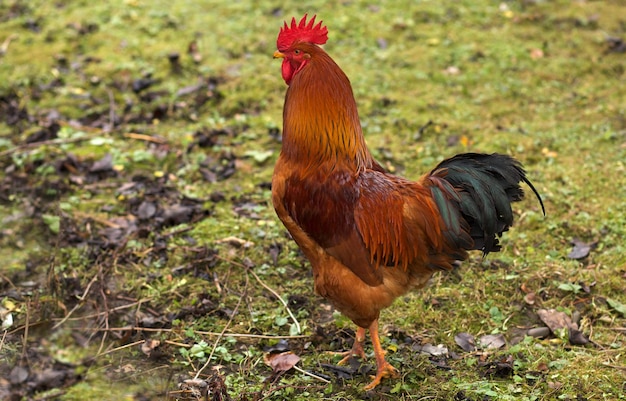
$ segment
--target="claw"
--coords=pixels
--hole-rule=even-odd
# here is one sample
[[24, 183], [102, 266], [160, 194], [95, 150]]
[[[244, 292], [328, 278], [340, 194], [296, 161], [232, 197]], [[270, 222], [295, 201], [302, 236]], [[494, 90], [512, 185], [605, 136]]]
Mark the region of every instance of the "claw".
[[[370, 324], [369, 328], [377, 366], [377, 372], [375, 376], [372, 376], [372, 381], [363, 388], [368, 391], [373, 389], [380, 384], [383, 378], [395, 378], [399, 376], [398, 370], [385, 360], [385, 352], [381, 345], [379, 336], [378, 325], [378, 319], [376, 319]], [[336, 365], [343, 365], [349, 362], [350, 358], [357, 357], [366, 358], [363, 346], [365, 339], [365, 328], [359, 327], [356, 333], [354, 344], [350, 351], [342, 352], [327, 352], [331, 354], [344, 356]]]
[[378, 321], [377, 319], [372, 322], [369, 328], [377, 365], [377, 372], [370, 383], [363, 388], [367, 391], [371, 390], [380, 384], [380, 383], [383, 378], [394, 377], [394, 378], [399, 376], [397, 369], [387, 362], [385, 358], [385, 352], [382, 347], [380, 341], [378, 329]]
[[367, 391], [374, 389], [377, 385], [378, 386], [383, 378], [395, 378], [399, 377], [399, 373], [397, 369], [392, 366], [392, 365], [385, 361], [383, 365], [377, 369], [377, 375], [373, 376], [373, 380], [367, 385], [363, 389]]
[[357, 331], [352, 349], [348, 351], [340, 352], [330, 352], [331, 354], [344, 356], [336, 365], [344, 365], [348, 363], [351, 358], [355, 357], [359, 357], [366, 360], [366, 355], [363, 348], [363, 343], [365, 340], [365, 329], [359, 327]]
[[364, 351], [362, 345], [356, 346], [355, 344], [351, 350], [339, 354], [343, 354], [345, 356], [336, 364], [340, 366], [348, 364], [349, 360], [355, 357], [359, 357], [362, 359], [366, 359], [366, 356]]

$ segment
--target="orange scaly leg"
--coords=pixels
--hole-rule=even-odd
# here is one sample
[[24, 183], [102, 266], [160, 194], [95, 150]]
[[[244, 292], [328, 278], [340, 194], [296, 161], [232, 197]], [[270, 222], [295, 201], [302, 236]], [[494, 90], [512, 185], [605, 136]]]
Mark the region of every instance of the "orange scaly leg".
[[343, 365], [347, 363], [352, 357], [357, 356], [365, 360], [366, 356], [363, 348], [363, 344], [365, 340], [365, 328], [358, 327], [352, 349], [349, 351], [344, 352], [339, 354], [346, 356], [338, 362], [337, 365]]
[[374, 388], [380, 383], [383, 378], [390, 377], [398, 377], [399, 375], [398, 371], [390, 364], [385, 359], [385, 352], [382, 347], [380, 341], [378, 329], [378, 318], [372, 322], [369, 328], [372, 343], [375, 355], [377, 367], [377, 372], [372, 381], [368, 385], [363, 388], [367, 391]]

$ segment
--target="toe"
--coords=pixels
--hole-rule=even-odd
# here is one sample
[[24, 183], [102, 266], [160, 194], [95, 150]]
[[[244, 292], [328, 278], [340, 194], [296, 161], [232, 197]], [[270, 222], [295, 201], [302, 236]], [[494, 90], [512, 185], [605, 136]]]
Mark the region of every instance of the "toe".
[[378, 369], [377, 374], [373, 378], [372, 382], [371, 382], [363, 388], [367, 391], [371, 390], [378, 386], [383, 378], [394, 378], [399, 376], [399, 371], [386, 361], [385, 364]]

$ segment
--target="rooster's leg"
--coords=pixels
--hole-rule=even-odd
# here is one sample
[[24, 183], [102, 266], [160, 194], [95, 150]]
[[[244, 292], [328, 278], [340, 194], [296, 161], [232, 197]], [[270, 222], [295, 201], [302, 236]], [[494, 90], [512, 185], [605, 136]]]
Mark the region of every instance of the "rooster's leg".
[[363, 348], [363, 344], [365, 340], [365, 328], [358, 327], [352, 349], [349, 351], [339, 353], [345, 357], [336, 364], [341, 365], [347, 364], [351, 357], [357, 356], [365, 360], [366, 356]]
[[363, 388], [366, 390], [370, 390], [374, 388], [380, 383], [383, 378], [390, 377], [396, 377], [399, 375], [397, 370], [385, 360], [385, 352], [382, 347], [380, 342], [378, 330], [378, 318], [372, 322], [369, 328], [372, 343], [375, 355], [377, 367], [377, 372], [372, 381], [368, 385]]

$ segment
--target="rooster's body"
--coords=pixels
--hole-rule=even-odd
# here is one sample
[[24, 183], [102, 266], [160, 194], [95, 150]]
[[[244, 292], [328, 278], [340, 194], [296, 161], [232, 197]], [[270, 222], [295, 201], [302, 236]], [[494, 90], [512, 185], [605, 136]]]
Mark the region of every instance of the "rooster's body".
[[313, 26], [314, 18], [306, 25], [306, 15], [299, 24], [285, 25], [279, 36], [276, 57], [283, 58], [283, 77], [289, 86], [285, 100], [282, 150], [275, 168], [272, 184], [272, 198], [277, 214], [312, 265], [316, 293], [331, 301], [335, 307], [360, 327], [351, 354], [364, 355], [362, 346], [366, 328], [370, 330], [377, 362], [377, 376], [366, 388], [373, 388], [383, 378], [397, 373], [386, 361], [378, 336], [378, 319], [380, 311], [409, 290], [423, 287], [436, 270], [450, 270], [454, 261], [467, 259], [467, 250], [478, 249], [486, 253], [499, 250], [498, 237], [514, 222], [510, 202], [522, 200], [523, 194], [519, 182], [529, 183], [519, 162], [505, 155], [463, 154], [444, 161], [432, 171], [415, 182], [387, 173], [372, 157], [365, 143], [349, 79], [327, 53], [318, 46], [326, 41], [326, 27]]

